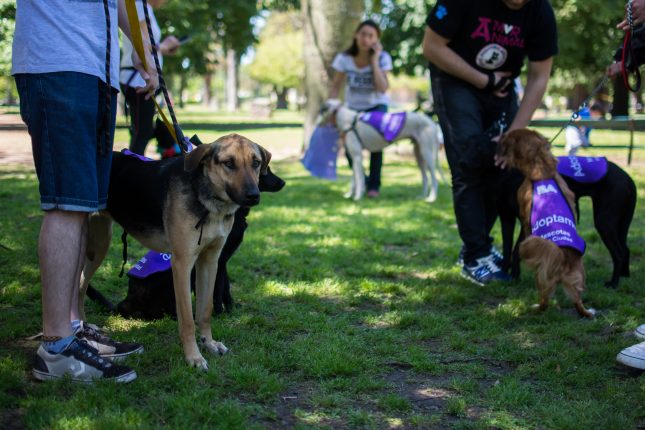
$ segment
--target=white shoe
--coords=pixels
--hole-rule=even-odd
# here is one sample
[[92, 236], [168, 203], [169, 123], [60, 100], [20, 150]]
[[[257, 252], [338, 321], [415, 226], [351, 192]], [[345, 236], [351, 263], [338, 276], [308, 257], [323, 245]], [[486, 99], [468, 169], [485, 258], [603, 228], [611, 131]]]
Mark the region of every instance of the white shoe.
[[645, 342], [641, 342], [641, 343], [633, 345], [624, 349], [617, 355], [616, 360], [620, 363], [629, 367], [642, 370], [645, 370]]
[[635, 329], [634, 334], [638, 339], [645, 340], [645, 324], [644, 324], [642, 325], [641, 325]]

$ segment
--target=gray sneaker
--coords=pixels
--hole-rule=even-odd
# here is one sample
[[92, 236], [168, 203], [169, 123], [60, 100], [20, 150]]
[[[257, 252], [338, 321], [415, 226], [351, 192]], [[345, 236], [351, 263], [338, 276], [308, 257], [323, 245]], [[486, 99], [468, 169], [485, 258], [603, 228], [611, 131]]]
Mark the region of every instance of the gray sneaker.
[[136, 372], [128, 367], [115, 364], [111, 361], [98, 355], [98, 351], [82, 340], [74, 339], [66, 349], [57, 354], [52, 354], [46, 351], [43, 346], [39, 346], [36, 356], [35, 366], [32, 371], [33, 376], [39, 380], [49, 380], [62, 378], [69, 375], [74, 382], [90, 383], [95, 380], [102, 379], [125, 383], [130, 382], [137, 378]]
[[618, 362], [624, 365], [632, 368], [641, 370], [645, 370], [645, 342], [641, 342], [641, 343], [628, 347], [619, 352], [616, 358]]
[[84, 340], [92, 347], [97, 350], [100, 356], [112, 360], [117, 361], [122, 359], [131, 354], [143, 352], [144, 348], [141, 344], [134, 343], [120, 342], [115, 341], [101, 333], [94, 325], [81, 322], [81, 326], [75, 334], [78, 339]]
[[644, 324], [642, 325], [641, 325], [635, 329], [634, 334], [638, 339], [645, 340], [645, 324]]

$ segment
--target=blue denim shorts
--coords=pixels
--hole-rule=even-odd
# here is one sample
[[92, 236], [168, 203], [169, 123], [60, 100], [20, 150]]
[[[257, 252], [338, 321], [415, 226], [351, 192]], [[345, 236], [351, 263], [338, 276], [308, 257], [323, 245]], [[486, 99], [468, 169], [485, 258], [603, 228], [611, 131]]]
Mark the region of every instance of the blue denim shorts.
[[116, 114], [116, 90], [113, 89], [109, 122], [110, 132], [109, 142], [105, 142], [105, 114], [106, 110], [105, 85], [98, 77], [78, 72], [57, 72], [37, 74], [16, 74], [15, 78], [20, 98], [20, 112], [31, 136], [33, 156], [38, 179], [42, 209], [88, 212], [106, 208]]

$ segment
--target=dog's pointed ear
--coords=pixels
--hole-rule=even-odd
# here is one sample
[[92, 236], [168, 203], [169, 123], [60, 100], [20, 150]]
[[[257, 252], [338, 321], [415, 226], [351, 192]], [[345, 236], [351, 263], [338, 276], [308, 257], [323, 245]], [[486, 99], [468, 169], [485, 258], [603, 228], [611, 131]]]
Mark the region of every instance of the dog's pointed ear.
[[256, 144], [258, 148], [260, 151], [262, 159], [261, 170], [261, 174], [266, 175], [268, 170], [268, 166], [272, 156], [271, 153], [261, 146]]
[[214, 153], [215, 149], [215, 144], [201, 144], [194, 149], [185, 156], [184, 161], [184, 171], [191, 172], [195, 170], [202, 162], [206, 158]]

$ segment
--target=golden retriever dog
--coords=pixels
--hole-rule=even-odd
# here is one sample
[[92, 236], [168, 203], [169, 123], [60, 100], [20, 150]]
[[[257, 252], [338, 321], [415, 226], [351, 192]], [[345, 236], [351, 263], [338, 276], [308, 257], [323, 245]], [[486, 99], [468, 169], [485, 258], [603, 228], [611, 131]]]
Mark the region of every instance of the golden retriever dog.
[[575, 227], [575, 198], [564, 180], [557, 172], [557, 160], [550, 151], [550, 143], [540, 134], [532, 130], [522, 129], [509, 132], [500, 143], [499, 154], [505, 156], [509, 165], [518, 169], [524, 176], [524, 180], [517, 193], [521, 222], [525, 239], [520, 245], [519, 251], [521, 259], [535, 272], [535, 280], [539, 295], [539, 309], [545, 310], [557, 284], [561, 283], [581, 316], [592, 317], [596, 314], [593, 309], [586, 309], [580, 299], [585, 287], [585, 271], [582, 259], [586, 244], [577, 234]]

